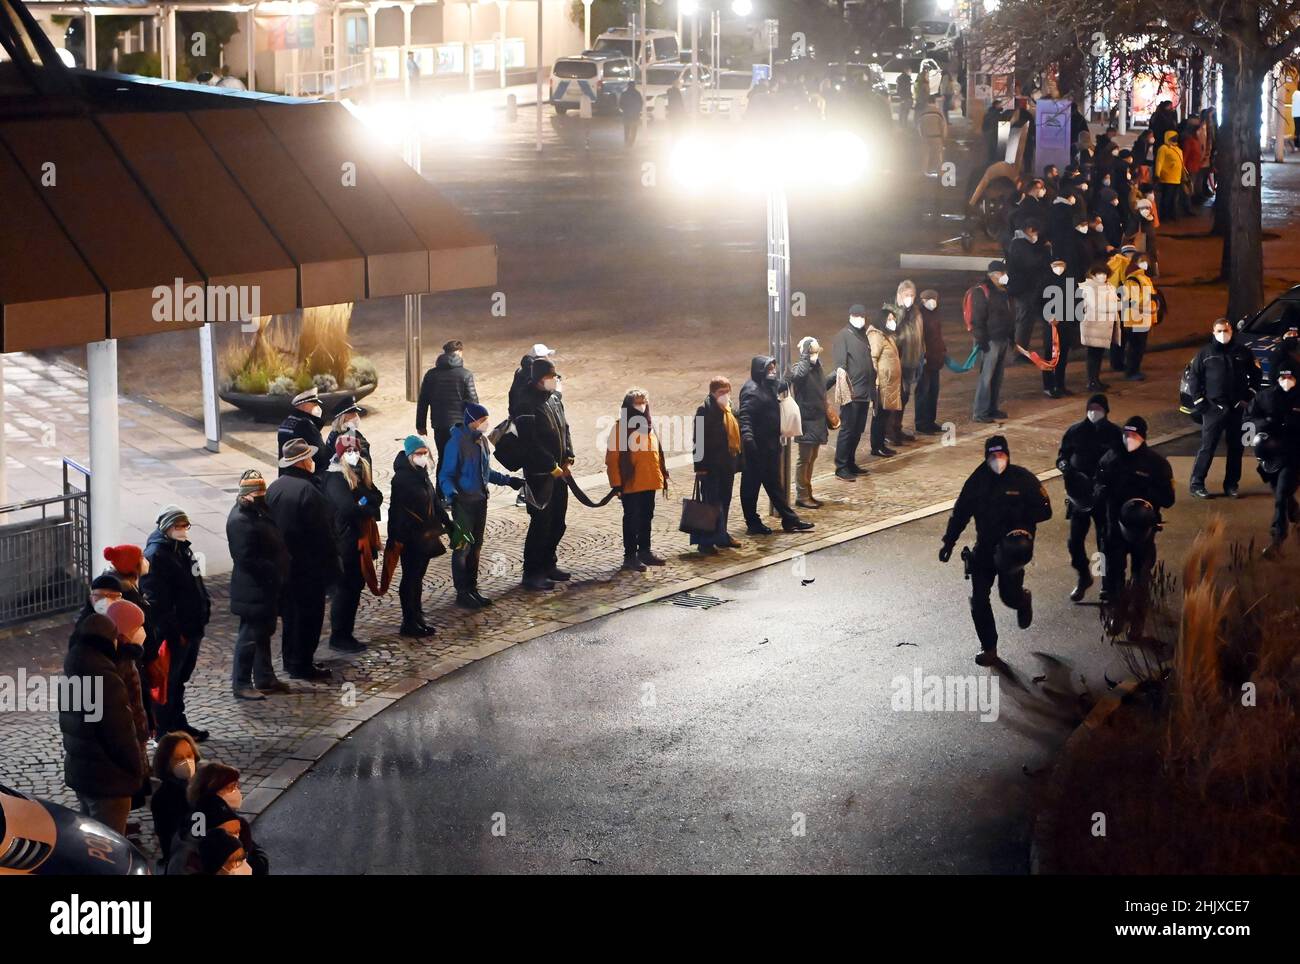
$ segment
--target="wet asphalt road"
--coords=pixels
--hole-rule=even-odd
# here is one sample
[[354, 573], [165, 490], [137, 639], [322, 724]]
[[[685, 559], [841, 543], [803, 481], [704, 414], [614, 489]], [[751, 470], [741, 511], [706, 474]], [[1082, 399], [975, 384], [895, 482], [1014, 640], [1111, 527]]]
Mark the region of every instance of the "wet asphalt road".
[[[1036, 623], [1023, 633], [994, 599], [1009, 671], [999, 676], [998, 720], [983, 723], [973, 712], [902, 712], [891, 709], [892, 679], [922, 674], [986, 675], [970, 661], [976, 649], [959, 562], [942, 567], [935, 557], [946, 512], [807, 556], [800, 570], [788, 562], [697, 590], [726, 602], [704, 611], [658, 602], [511, 648], [427, 686], [358, 729], [257, 820], [257, 833], [282, 872], [351, 873], [564, 872], [722, 872], [1025, 873], [1035, 796], [1053, 756], [1077, 718], [1074, 697], [1048, 698], [1046, 689], [1099, 692], [1123, 667], [1102, 642], [1096, 605], [1067, 602], [1074, 575], [1066, 563], [1060, 482], [1052, 482], [1056, 518], [1043, 527], [1027, 583], [1036, 595]], [[1178, 559], [1211, 511], [1226, 511], [1239, 532], [1265, 532], [1269, 506], [1249, 461], [1241, 501], [1180, 504], [1161, 538], [1164, 557]], [[1190, 441], [1168, 448], [1184, 496]], [[1050, 654], [1065, 665], [1053, 670], [1036, 652]]]

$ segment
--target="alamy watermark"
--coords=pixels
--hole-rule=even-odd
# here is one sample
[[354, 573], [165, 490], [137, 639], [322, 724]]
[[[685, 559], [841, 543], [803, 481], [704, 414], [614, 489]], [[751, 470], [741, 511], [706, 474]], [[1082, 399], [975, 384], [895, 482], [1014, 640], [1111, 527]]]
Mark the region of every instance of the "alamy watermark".
[[103, 718], [103, 678], [99, 676], [77, 676], [29, 674], [21, 667], [15, 675], [0, 674], [0, 712], [69, 712], [84, 714], [86, 722], [97, 723]]
[[260, 285], [225, 285], [189, 283], [178, 277], [171, 285], [158, 285], [152, 289], [153, 306], [152, 317], [155, 322], [224, 322], [233, 321], [248, 322], [261, 316]]
[[891, 679], [891, 709], [897, 712], [978, 712], [981, 723], [997, 721], [999, 714], [999, 678], [993, 675], [926, 675], [918, 665], [910, 677], [900, 675]]

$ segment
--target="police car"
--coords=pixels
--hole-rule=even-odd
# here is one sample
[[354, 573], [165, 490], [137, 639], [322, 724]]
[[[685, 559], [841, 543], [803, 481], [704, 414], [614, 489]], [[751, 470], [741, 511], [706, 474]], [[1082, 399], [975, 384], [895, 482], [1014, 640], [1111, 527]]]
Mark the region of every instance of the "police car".
[[0, 875], [147, 875], [151, 873], [149, 861], [132, 843], [108, 827], [82, 814], [61, 805], [29, 797], [0, 784]]
[[1250, 348], [1261, 367], [1264, 383], [1271, 383], [1273, 376], [1270, 370], [1270, 356], [1287, 330], [1293, 328], [1300, 329], [1300, 284], [1285, 292], [1255, 314], [1242, 319], [1237, 324], [1238, 335], [1246, 346]]
[[[605, 30], [598, 37], [593, 49], [600, 52], [619, 54], [628, 58], [635, 63], [639, 63], [641, 32], [628, 27], [616, 27]], [[680, 48], [677, 36], [674, 31], [663, 29], [647, 29], [645, 33], [647, 45], [646, 62], [651, 65], [658, 63], [676, 61], [680, 59]]]
[[614, 51], [588, 50], [579, 55], [562, 58], [552, 67], [550, 86], [550, 102], [557, 112], [563, 114], [580, 108], [584, 99], [591, 100], [594, 111], [605, 112], [617, 110], [618, 98], [633, 79], [633, 65], [631, 59]]

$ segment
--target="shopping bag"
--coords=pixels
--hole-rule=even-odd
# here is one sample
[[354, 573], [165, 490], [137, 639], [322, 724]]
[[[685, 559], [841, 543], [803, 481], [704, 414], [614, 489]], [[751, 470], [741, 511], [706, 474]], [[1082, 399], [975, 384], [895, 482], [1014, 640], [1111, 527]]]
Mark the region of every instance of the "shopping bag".
[[798, 405], [792, 395], [787, 394], [780, 399], [780, 436], [784, 439], [793, 439], [803, 434], [801, 417]]

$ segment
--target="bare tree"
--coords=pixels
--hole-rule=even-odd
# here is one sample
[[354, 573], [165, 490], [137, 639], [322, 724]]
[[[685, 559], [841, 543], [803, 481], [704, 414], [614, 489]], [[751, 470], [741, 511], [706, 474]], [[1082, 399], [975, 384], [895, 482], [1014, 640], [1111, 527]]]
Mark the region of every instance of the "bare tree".
[[1216, 171], [1227, 217], [1224, 258], [1229, 285], [1227, 315], [1234, 319], [1257, 310], [1263, 303], [1259, 130], [1262, 122], [1262, 84], [1275, 64], [1293, 55], [1300, 43], [1300, 0], [1101, 0], [1003, 0], [999, 10], [979, 24], [983, 34], [1018, 44], [1020, 63], [1033, 62], [1041, 69], [1085, 56], [1105, 54], [1116, 73], [1127, 75], [1172, 64], [1176, 58], [1199, 52], [1211, 58], [1222, 70], [1224, 102], [1217, 143]]

